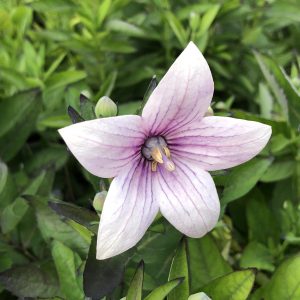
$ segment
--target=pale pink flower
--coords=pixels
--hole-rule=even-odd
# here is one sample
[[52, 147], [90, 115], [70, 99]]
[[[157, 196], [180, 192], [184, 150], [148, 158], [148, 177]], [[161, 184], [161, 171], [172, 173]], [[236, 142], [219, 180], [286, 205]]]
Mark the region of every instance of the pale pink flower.
[[271, 136], [271, 127], [261, 123], [225, 117], [212, 116], [204, 117], [212, 99], [214, 88], [213, 79], [208, 64], [196, 46], [191, 42], [173, 64], [153, 92], [143, 110], [142, 116], [130, 115], [98, 119], [75, 124], [59, 130], [69, 149], [83, 166], [92, 174], [105, 178], [115, 177], [112, 182], [105, 201], [99, 227], [97, 247], [97, 259], [105, 259], [121, 253], [132, 247], [141, 239], [159, 211], [175, 227], [185, 235], [196, 238], [202, 237], [216, 225], [220, 211], [220, 205], [215, 185], [208, 171], [231, 168], [251, 159], [263, 149]]

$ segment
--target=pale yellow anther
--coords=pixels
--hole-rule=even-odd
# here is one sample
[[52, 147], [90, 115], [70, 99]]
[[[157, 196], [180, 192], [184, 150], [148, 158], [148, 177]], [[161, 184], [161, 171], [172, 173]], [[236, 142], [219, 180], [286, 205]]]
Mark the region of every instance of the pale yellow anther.
[[171, 155], [170, 151], [167, 147], [163, 147], [165, 153], [168, 159], [169, 157], [170, 159]]
[[172, 161], [168, 160], [164, 165], [166, 169], [167, 170], [171, 172], [175, 170], [175, 165]]
[[151, 163], [151, 169], [153, 172], [157, 171], [158, 164], [163, 164], [164, 168], [169, 171], [171, 172], [175, 170], [175, 165], [171, 159], [171, 154], [169, 149], [165, 146], [160, 146], [162, 147], [157, 147], [153, 148], [152, 153], [151, 151], [151, 156], [153, 160]]
[[156, 172], [157, 170], [157, 162], [156, 161], [152, 161], [151, 164], [151, 168], [152, 172]]
[[159, 148], [157, 147], [155, 147], [151, 153], [151, 155], [154, 161], [155, 161], [161, 164], [163, 163], [163, 160], [162, 155]]

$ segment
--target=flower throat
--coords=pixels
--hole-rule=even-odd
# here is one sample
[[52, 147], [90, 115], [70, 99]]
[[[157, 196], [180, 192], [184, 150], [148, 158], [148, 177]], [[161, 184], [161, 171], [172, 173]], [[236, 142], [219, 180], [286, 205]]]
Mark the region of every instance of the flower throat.
[[156, 137], [151, 137], [146, 140], [142, 148], [142, 153], [145, 158], [150, 161], [151, 161], [151, 169], [154, 173], [157, 169], [157, 164], [162, 164], [165, 168], [167, 170], [171, 172], [175, 170], [175, 166], [172, 160], [171, 159], [171, 155], [170, 151], [167, 146], [167, 144], [165, 140], [162, 136], [154, 136]]

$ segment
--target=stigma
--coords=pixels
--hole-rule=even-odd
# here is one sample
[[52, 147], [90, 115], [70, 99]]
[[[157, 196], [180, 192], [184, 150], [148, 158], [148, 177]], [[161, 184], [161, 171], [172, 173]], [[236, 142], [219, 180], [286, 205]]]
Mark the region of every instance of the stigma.
[[154, 173], [157, 169], [158, 165], [159, 164], [163, 165], [165, 169], [171, 172], [175, 170], [175, 165], [173, 161], [171, 159], [171, 153], [164, 138], [160, 136], [155, 136], [157, 137], [151, 137], [147, 139], [143, 146], [142, 151], [143, 156], [148, 160], [151, 161], [151, 169]]

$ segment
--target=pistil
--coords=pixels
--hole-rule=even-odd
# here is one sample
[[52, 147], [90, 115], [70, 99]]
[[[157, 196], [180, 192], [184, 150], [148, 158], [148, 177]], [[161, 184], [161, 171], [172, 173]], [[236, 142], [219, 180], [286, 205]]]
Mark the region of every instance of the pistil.
[[162, 164], [165, 168], [167, 170], [171, 172], [175, 170], [175, 165], [173, 161], [171, 159], [171, 153], [164, 138], [160, 136], [156, 137], [152, 137], [148, 139], [147, 140], [144, 145], [142, 149], [142, 153], [144, 157], [150, 161], [151, 161], [151, 169], [154, 173], [157, 169], [158, 164]]

